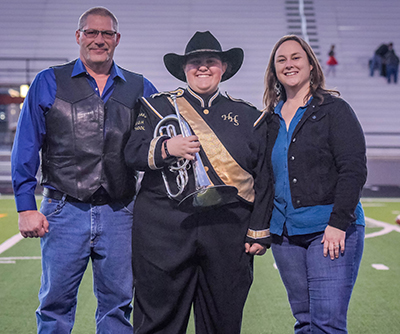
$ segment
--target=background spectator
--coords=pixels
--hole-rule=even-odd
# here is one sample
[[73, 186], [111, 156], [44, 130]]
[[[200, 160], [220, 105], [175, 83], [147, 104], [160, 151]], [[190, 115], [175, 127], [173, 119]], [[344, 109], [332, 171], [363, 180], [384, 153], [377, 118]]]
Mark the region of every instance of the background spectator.
[[393, 76], [394, 82], [395, 83], [397, 83], [398, 70], [399, 64], [399, 58], [395, 53], [394, 49], [393, 48], [393, 43], [388, 44], [388, 52], [385, 54], [384, 61], [386, 65], [386, 75], [388, 83], [392, 82], [391, 81], [391, 76]]

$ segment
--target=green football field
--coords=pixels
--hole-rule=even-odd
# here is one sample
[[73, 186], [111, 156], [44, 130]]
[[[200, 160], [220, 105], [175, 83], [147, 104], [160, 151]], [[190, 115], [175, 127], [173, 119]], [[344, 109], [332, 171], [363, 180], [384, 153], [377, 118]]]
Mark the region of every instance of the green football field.
[[[348, 325], [349, 333], [358, 334], [396, 334], [400, 332], [400, 226], [395, 224], [395, 217], [400, 214], [400, 199], [362, 199], [367, 219], [365, 249], [357, 282], [353, 294], [348, 315]], [[0, 202], [0, 334], [21, 334], [36, 333], [35, 309], [38, 305], [37, 293], [39, 289], [41, 268], [39, 239], [24, 239], [6, 250], [4, 242], [18, 233], [17, 216], [13, 199], [2, 196]], [[242, 334], [270, 334], [293, 333], [294, 320], [291, 314], [284, 287], [280, 280], [278, 271], [274, 267], [274, 262], [270, 250], [265, 256], [255, 258], [254, 280], [244, 312]], [[92, 292], [91, 273], [90, 268], [85, 275], [80, 289], [75, 326], [73, 332], [77, 334], [95, 334], [94, 314], [96, 302]], [[188, 333], [194, 333], [192, 320]]]

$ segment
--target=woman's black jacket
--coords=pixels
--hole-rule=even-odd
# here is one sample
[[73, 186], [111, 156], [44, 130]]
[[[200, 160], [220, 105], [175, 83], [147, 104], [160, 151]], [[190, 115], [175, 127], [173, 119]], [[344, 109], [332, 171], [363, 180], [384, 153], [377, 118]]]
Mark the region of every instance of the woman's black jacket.
[[[288, 162], [289, 178], [292, 201], [294, 208], [318, 205], [335, 204], [328, 224], [344, 231], [355, 219], [354, 212], [360, 198], [362, 188], [366, 181], [367, 174], [366, 159], [366, 149], [363, 131], [352, 108], [341, 98], [326, 94], [322, 103], [317, 98], [313, 99], [304, 114], [294, 131], [288, 151]], [[268, 155], [270, 158], [278, 132], [280, 123], [278, 114], [271, 113], [267, 118], [268, 128]]]

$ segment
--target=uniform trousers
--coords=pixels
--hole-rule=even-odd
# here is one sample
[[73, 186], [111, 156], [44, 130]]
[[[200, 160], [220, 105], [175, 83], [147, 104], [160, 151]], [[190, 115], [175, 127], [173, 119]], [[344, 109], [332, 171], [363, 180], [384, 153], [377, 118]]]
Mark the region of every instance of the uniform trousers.
[[78, 289], [90, 259], [92, 260], [93, 274], [93, 290], [98, 302], [96, 313], [96, 334], [125, 334], [132, 333], [132, 326], [130, 322], [130, 317], [132, 309], [133, 283], [131, 257], [131, 246], [132, 214], [133, 202], [126, 204], [118, 202], [102, 205], [92, 205], [88, 203], [76, 202], [71, 202], [44, 197], [41, 206], [41, 212], [46, 216], [49, 223], [49, 232], [41, 239], [42, 257], [42, 273], [39, 297], [40, 304], [36, 312], [38, 333], [49, 334], [64, 334], [71, 333], [74, 323], [77, 301]]
[[138, 194], [134, 209], [133, 246], [133, 265], [135, 285], [134, 306], [134, 330], [136, 334], [152, 333], [177, 334], [186, 333], [191, 307], [194, 307], [196, 334], [233, 334], [240, 333], [243, 309], [253, 277], [253, 256], [244, 253], [244, 245], [251, 209], [248, 205], [239, 203], [230, 204], [223, 207], [200, 213], [186, 213], [178, 210], [175, 201], [144, 191]]

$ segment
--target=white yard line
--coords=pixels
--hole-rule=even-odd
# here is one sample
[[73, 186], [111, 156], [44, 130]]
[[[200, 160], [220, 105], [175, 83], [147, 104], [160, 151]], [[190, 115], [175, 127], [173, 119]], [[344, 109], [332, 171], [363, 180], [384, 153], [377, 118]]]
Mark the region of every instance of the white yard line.
[[365, 238], [370, 238], [387, 234], [393, 231], [396, 231], [400, 233], [400, 226], [387, 223], [379, 221], [376, 220], [368, 217], [365, 217], [366, 223], [378, 227], [382, 227], [382, 230], [372, 233], [367, 234], [366, 233]]
[[1, 244], [0, 245], [0, 254], [2, 253], [13, 246], [17, 243], [23, 239], [22, 235], [18, 233]]
[[15, 264], [16, 262], [16, 260], [39, 260], [42, 258], [39, 256], [34, 256], [32, 257], [0, 257], [0, 264]]

